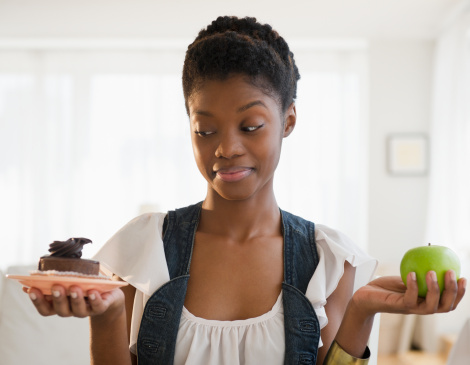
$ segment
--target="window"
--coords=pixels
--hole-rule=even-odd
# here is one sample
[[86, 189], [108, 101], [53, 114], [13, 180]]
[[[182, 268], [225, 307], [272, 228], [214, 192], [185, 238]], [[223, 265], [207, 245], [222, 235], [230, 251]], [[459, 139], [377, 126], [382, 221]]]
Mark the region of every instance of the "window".
[[[24, 264], [33, 262], [46, 253], [50, 241], [77, 236], [89, 237], [95, 244], [85, 248], [84, 256], [89, 257], [120, 227], [149, 206], [162, 211], [187, 205], [204, 199], [206, 187], [193, 160], [187, 117], [182, 94], [181, 75], [184, 51], [176, 49], [145, 51], [132, 50], [116, 51], [62, 51], [56, 50], [30, 51], [0, 51], [0, 218], [3, 223], [0, 251], [0, 269], [12, 264]], [[342, 230], [364, 247], [366, 243], [366, 159], [367, 133], [365, 113], [366, 99], [366, 50], [310, 50], [305, 47], [295, 53], [302, 77], [299, 83], [297, 106], [298, 120], [295, 132], [284, 141], [284, 149], [275, 183], [275, 189], [281, 208], [310, 219]]]

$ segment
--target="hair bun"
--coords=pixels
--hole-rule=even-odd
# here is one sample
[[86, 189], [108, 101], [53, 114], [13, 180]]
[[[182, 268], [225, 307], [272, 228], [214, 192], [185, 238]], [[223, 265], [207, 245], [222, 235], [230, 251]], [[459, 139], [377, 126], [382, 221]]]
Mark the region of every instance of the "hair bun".
[[253, 82], [257, 79], [260, 87], [278, 97], [281, 101], [281, 108], [285, 111], [296, 97], [297, 82], [300, 77], [293, 55], [284, 39], [268, 24], [261, 24], [253, 17], [220, 16], [205, 28], [201, 30], [195, 40], [188, 48], [183, 69], [183, 89], [187, 108], [187, 104], [189, 97], [198, 87], [204, 79], [224, 79], [231, 74], [238, 73], [251, 77]]

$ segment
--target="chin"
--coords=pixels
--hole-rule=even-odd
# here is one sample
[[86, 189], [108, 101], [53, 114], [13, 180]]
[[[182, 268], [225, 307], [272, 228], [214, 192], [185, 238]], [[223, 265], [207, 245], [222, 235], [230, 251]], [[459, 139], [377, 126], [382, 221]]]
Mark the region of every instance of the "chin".
[[222, 198], [229, 201], [244, 201], [248, 200], [253, 196], [250, 194], [243, 193], [235, 194], [231, 193], [233, 194], [222, 193], [218, 192], [218, 195]]
[[235, 186], [231, 189], [227, 189], [227, 188], [222, 189], [218, 188], [214, 189], [215, 193], [222, 198], [229, 201], [242, 201], [247, 200], [253, 197], [254, 193], [252, 189], [245, 188], [241, 187], [242, 186], [236, 187]]

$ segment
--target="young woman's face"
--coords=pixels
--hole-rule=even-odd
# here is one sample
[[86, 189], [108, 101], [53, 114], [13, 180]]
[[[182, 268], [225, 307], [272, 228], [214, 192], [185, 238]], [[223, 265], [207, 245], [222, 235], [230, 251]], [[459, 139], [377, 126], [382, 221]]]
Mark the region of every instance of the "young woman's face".
[[208, 183], [208, 187], [224, 198], [230, 200], [241, 200], [250, 198], [260, 191], [272, 188], [273, 176], [279, 160], [282, 142], [282, 138], [290, 134], [295, 124], [295, 109], [293, 105], [282, 116], [278, 101], [264, 93], [256, 87], [246, 82], [242, 76], [235, 76], [223, 81], [207, 81], [199, 91], [192, 96], [188, 103], [193, 150], [198, 168]]

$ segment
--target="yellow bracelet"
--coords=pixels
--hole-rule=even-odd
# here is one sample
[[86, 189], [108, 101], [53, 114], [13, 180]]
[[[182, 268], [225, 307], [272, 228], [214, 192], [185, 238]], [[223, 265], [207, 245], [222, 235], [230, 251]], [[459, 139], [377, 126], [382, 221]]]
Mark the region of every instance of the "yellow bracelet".
[[339, 345], [336, 341], [333, 341], [328, 351], [327, 355], [323, 364], [326, 365], [368, 365], [370, 356], [370, 351], [367, 346], [363, 358], [357, 358], [352, 356], [344, 351]]

